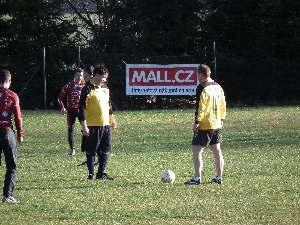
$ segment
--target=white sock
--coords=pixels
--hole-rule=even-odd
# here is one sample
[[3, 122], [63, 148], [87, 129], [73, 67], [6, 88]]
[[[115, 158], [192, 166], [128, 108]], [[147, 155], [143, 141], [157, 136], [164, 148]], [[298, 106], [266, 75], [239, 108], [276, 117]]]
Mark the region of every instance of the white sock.
[[222, 177], [218, 176], [216, 176], [216, 180], [222, 180]]
[[195, 181], [199, 181], [200, 179], [200, 177], [195, 176], [194, 179]]

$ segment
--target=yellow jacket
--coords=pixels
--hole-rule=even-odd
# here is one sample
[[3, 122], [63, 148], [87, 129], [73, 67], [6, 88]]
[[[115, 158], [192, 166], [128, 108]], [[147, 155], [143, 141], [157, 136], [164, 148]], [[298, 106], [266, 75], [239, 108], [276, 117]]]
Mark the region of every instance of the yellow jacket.
[[82, 121], [86, 120], [87, 126], [101, 126], [110, 125], [109, 121], [109, 117], [112, 113], [112, 111], [109, 96], [109, 89], [106, 87], [98, 86], [91, 81], [88, 81], [82, 90], [79, 102], [79, 120]]
[[226, 113], [226, 103], [224, 93], [222, 88], [220, 85], [210, 78], [208, 78], [198, 85], [196, 92], [196, 105], [195, 120], [195, 124], [199, 124], [198, 130], [204, 130], [217, 129], [222, 127], [221, 121], [225, 119]]

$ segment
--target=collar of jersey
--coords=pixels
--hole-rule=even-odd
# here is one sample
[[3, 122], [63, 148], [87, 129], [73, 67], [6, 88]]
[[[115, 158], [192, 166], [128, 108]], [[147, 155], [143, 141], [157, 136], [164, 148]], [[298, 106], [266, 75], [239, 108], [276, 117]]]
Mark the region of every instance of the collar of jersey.
[[90, 83], [96, 87], [100, 87], [102, 85], [100, 84], [99, 86], [95, 84], [91, 79], [90, 82]]
[[202, 82], [201, 83], [201, 84], [207, 82], [213, 82], [213, 80], [209, 77]]

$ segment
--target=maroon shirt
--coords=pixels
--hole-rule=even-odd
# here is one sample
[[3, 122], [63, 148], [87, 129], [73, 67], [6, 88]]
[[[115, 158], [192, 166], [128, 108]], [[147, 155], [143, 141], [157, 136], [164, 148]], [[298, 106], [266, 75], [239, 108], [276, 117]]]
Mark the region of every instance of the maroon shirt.
[[13, 92], [7, 88], [1, 87], [0, 88], [0, 129], [3, 128], [8, 129], [12, 127], [12, 113], [14, 114], [14, 118], [15, 124], [17, 131], [18, 137], [22, 137], [22, 120], [20, 108], [19, 103], [19, 99], [16, 93]]
[[78, 84], [80, 85], [76, 85], [76, 82], [70, 82], [64, 86], [58, 97], [58, 102], [59, 106], [61, 109], [64, 108], [63, 99], [64, 99], [66, 95], [68, 99], [67, 102], [67, 109], [76, 110], [78, 110], [79, 106], [79, 100], [82, 88], [83, 88], [85, 84], [83, 83]]

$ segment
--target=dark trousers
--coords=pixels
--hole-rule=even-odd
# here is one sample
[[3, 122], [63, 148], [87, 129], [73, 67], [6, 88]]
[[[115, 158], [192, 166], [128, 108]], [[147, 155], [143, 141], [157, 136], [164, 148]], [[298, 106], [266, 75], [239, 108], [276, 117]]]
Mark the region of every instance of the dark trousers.
[[7, 197], [12, 196], [15, 187], [16, 181], [17, 161], [17, 154], [16, 141], [14, 133], [11, 129], [0, 129], [0, 154], [4, 153], [6, 165], [6, 171], [3, 190], [3, 196]]
[[78, 110], [72, 110], [68, 109], [67, 112], [67, 117], [68, 133], [68, 140], [70, 148], [70, 149], [74, 149], [74, 140], [75, 124], [76, 118], [78, 118]]

